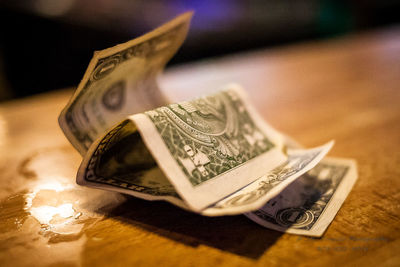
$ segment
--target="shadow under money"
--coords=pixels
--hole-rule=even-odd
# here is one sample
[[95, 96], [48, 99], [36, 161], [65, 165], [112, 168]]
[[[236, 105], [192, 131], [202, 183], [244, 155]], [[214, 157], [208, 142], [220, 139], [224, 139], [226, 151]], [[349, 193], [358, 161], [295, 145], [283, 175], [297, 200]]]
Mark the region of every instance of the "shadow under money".
[[207, 217], [188, 212], [174, 206], [168, 203], [160, 201], [151, 202], [128, 196], [128, 200], [107, 214], [108, 217], [128, 223], [189, 246], [195, 247], [201, 245], [205, 245], [242, 256], [254, 259], [258, 259], [271, 246], [279, 239], [282, 233], [264, 228], [251, 221], [244, 216]]

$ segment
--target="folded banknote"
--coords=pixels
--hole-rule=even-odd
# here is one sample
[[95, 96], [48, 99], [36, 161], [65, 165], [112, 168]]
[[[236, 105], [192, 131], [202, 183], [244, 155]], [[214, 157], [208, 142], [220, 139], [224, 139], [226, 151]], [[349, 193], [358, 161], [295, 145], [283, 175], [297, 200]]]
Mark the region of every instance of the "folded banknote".
[[156, 82], [157, 76], [185, 39], [192, 14], [187, 12], [151, 32], [126, 43], [95, 53], [83, 78], [76, 91], [60, 115], [59, 123], [67, 138], [83, 157], [77, 176], [77, 184], [124, 193], [148, 200], [165, 200], [184, 209], [207, 216], [244, 214], [252, 220], [266, 227], [291, 233], [320, 236], [332, 220], [349, 192], [357, 177], [356, 164], [352, 160], [324, 158], [332, 146], [333, 141], [311, 149], [301, 148], [290, 138], [276, 130], [260, 116], [250, 102], [244, 90], [239, 85], [230, 84], [211, 94], [174, 104], [163, 95]]

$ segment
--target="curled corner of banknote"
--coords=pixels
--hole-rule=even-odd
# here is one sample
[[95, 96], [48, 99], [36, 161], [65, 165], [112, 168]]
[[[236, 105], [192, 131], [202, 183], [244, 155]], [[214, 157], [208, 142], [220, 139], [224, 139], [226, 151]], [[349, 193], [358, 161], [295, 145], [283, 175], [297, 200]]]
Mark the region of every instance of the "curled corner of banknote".
[[73, 95], [59, 116], [59, 124], [65, 135], [72, 145], [79, 151], [81, 155], [85, 155], [90, 145], [109, 128], [129, 115], [152, 109], [156, 107], [168, 104], [168, 100], [159, 88], [157, 82], [157, 77], [163, 70], [166, 64], [181, 46], [186, 37], [193, 12], [187, 12], [144, 35], [119, 45], [95, 52], [82, 79]]

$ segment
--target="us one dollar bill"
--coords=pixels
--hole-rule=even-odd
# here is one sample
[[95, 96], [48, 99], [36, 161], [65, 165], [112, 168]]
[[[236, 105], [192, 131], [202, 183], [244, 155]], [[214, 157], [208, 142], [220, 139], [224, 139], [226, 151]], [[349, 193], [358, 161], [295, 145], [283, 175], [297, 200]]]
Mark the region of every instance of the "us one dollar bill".
[[[350, 166], [347, 161], [338, 161], [328, 177], [343, 177], [332, 182], [331, 198], [322, 209], [326, 211], [314, 215], [315, 222], [303, 229], [296, 228], [297, 222], [302, 220], [303, 213], [294, 211], [311, 209], [307, 197], [315, 201], [315, 195], [307, 196], [293, 189], [289, 195], [300, 195], [292, 199], [303, 199], [284, 206], [275, 212], [268, 208], [275, 200], [288, 197], [288, 190], [321, 169], [325, 163], [323, 159], [333, 145], [333, 141], [315, 148], [303, 149], [294, 141], [265, 122], [250, 103], [244, 90], [239, 85], [231, 84], [212, 94], [179, 103], [170, 104], [158, 88], [156, 81], [157, 76], [182, 43], [186, 35], [192, 14], [185, 13], [150, 33], [121, 45], [95, 53], [93, 58], [77, 90], [58, 118], [60, 125], [71, 144], [84, 156], [77, 175], [77, 184], [124, 193], [148, 200], [164, 200], [187, 210], [207, 216], [246, 214], [249, 218], [266, 227], [301, 234], [321, 234], [322, 225], [327, 226], [341, 205], [329, 206], [338, 197], [344, 198], [348, 193], [356, 177], [354, 163]], [[312, 188], [319, 190], [321, 175], [317, 174]], [[285, 215], [292, 224], [282, 224]], [[350, 186], [345, 191], [341, 183]], [[330, 160], [325, 164], [334, 164]]]

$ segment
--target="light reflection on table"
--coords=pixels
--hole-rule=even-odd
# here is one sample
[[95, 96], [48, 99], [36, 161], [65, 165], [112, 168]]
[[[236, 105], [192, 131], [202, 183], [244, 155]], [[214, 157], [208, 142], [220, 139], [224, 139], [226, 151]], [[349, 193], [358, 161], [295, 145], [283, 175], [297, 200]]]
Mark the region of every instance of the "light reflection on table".
[[[64, 147], [45, 149], [32, 155], [23, 162], [20, 169], [25, 176], [25, 185], [21, 186], [24, 190], [10, 196], [0, 204], [2, 217], [8, 215], [5, 222], [8, 232], [0, 234], [1, 239], [7, 240], [7, 253], [12, 257], [22, 253], [33, 257], [45, 264], [55, 264], [67, 260], [71, 263], [79, 263], [83, 245], [87, 241], [84, 231], [103, 218], [105, 213], [125, 201], [125, 197], [121, 194], [88, 188], [77, 185], [70, 169], [79, 158], [73, 151]], [[33, 258], [28, 258], [26, 263], [30, 262]]]

